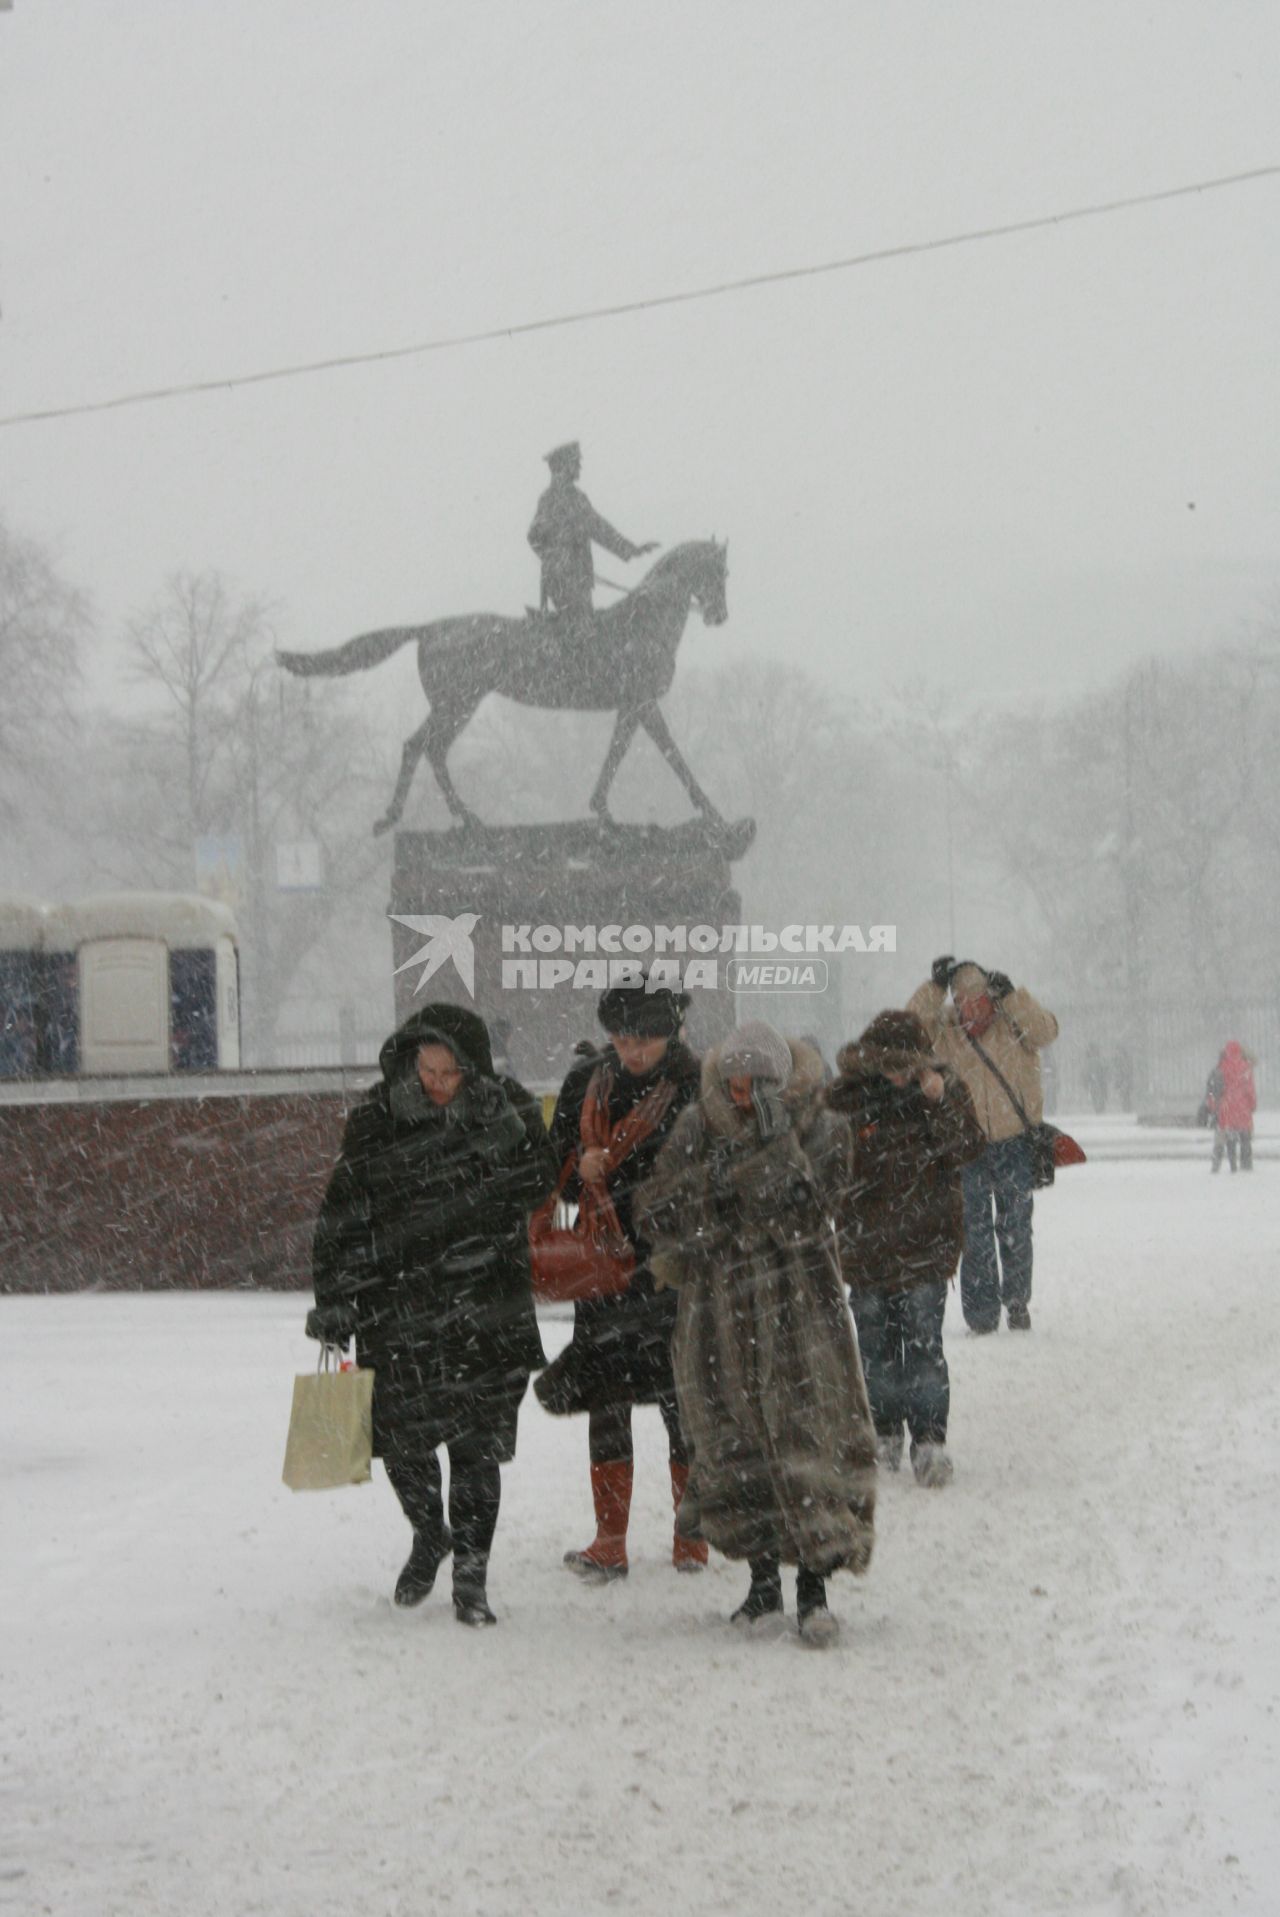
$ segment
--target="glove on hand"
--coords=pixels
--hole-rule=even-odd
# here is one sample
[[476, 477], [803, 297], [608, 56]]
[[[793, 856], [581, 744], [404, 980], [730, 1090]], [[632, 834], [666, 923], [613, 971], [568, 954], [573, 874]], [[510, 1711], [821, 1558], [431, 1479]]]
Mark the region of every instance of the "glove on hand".
[[735, 1195], [730, 1158], [726, 1151], [713, 1149], [708, 1159], [708, 1178], [711, 1197], [714, 1204], [721, 1209], [727, 1208], [733, 1204]]
[[797, 1169], [787, 1180], [779, 1194], [780, 1208], [789, 1212], [806, 1213], [817, 1207], [816, 1193], [810, 1180]]
[[993, 1002], [997, 1004], [1011, 993], [1014, 989], [1011, 979], [1004, 973], [997, 971], [990, 971], [986, 973], [988, 984], [988, 992]]
[[932, 982], [944, 991], [948, 989], [955, 966], [955, 955], [941, 955], [932, 962], [931, 973]]
[[354, 1334], [354, 1320], [350, 1310], [341, 1306], [317, 1306], [308, 1312], [305, 1325], [305, 1335], [320, 1342], [344, 1348]]

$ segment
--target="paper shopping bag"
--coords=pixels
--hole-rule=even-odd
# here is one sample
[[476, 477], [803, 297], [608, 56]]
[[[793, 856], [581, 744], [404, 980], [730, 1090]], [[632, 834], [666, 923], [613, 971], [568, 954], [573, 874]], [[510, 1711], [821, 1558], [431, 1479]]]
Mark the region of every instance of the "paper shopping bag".
[[371, 1475], [373, 1370], [348, 1367], [295, 1376], [282, 1481], [292, 1490], [325, 1489], [368, 1481]]

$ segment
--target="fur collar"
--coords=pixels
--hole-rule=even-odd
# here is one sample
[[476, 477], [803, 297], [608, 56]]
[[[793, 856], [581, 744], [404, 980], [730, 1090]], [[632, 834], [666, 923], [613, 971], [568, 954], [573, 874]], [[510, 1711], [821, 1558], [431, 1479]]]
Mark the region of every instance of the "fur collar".
[[[782, 1092], [783, 1102], [790, 1113], [796, 1133], [801, 1140], [807, 1136], [823, 1108], [824, 1072], [821, 1058], [815, 1048], [804, 1041], [789, 1038], [787, 1042], [792, 1061], [790, 1077]], [[739, 1111], [730, 1098], [720, 1066], [721, 1046], [715, 1046], [707, 1053], [702, 1061], [700, 1102], [709, 1129], [717, 1135], [732, 1139], [744, 1139], [755, 1124], [753, 1115]]]

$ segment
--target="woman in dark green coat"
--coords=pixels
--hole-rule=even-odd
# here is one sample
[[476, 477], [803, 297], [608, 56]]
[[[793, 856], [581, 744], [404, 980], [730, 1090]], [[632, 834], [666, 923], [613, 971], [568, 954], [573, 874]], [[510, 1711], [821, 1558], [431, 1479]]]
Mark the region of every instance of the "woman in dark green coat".
[[[556, 1168], [538, 1107], [522, 1086], [494, 1074], [488, 1032], [478, 1015], [457, 1006], [434, 1003], [414, 1014], [381, 1048], [382, 1080], [352, 1112], [317, 1223], [313, 1256], [316, 1305], [307, 1322], [308, 1335], [342, 1346], [354, 1335], [359, 1364], [374, 1370], [374, 1444], [414, 1531], [413, 1549], [395, 1589], [397, 1604], [416, 1605], [430, 1593], [441, 1559], [453, 1548], [455, 1613], [467, 1625], [495, 1622], [486, 1594], [487, 1565], [500, 1499], [500, 1465], [514, 1457], [518, 1412], [531, 1372], [545, 1364], [530, 1287], [527, 1235], [528, 1214], [554, 1185]], [[445, 1526], [438, 1450], [450, 1451], [449, 1530]]]

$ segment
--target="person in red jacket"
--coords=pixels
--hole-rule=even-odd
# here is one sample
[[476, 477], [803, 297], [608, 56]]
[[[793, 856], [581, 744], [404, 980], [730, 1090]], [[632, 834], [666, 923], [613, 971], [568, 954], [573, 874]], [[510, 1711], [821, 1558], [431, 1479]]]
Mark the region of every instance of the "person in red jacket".
[[1232, 1173], [1236, 1171], [1238, 1153], [1240, 1170], [1252, 1170], [1252, 1133], [1256, 1099], [1252, 1058], [1236, 1040], [1225, 1045], [1206, 1087], [1205, 1109], [1215, 1129], [1210, 1172], [1218, 1173], [1225, 1153]]

